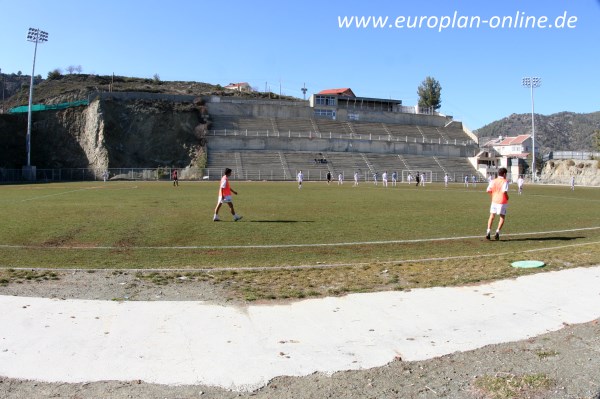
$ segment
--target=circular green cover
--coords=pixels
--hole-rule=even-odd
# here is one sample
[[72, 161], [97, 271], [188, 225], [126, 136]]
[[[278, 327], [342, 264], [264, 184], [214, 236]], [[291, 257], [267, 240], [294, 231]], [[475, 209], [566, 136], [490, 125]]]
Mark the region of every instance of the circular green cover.
[[524, 261], [517, 261], [512, 263], [512, 266], [518, 268], [536, 268], [545, 266], [545, 263], [541, 261], [531, 260], [528, 260]]

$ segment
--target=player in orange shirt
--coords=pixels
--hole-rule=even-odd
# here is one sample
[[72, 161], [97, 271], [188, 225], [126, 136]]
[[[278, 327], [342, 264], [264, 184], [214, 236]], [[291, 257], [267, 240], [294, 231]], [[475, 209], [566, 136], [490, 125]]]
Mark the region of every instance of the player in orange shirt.
[[490, 211], [490, 215], [487, 227], [486, 239], [490, 241], [491, 228], [496, 214], [499, 215], [499, 220], [496, 232], [495, 233], [495, 240], [500, 240], [500, 231], [504, 225], [507, 205], [509, 197], [507, 192], [509, 187], [508, 182], [506, 179], [507, 169], [501, 167], [498, 171], [498, 177], [490, 182], [486, 191], [491, 194], [492, 200]]
[[231, 197], [231, 193], [236, 195], [238, 194], [235, 190], [231, 189], [229, 182], [229, 177], [232, 171], [230, 168], [226, 168], [220, 183], [218, 202], [215, 209], [214, 214], [213, 221], [220, 221], [218, 214], [220, 208], [223, 203], [227, 203], [233, 216], [234, 221], [238, 221], [242, 219], [242, 216], [237, 215], [235, 212]]

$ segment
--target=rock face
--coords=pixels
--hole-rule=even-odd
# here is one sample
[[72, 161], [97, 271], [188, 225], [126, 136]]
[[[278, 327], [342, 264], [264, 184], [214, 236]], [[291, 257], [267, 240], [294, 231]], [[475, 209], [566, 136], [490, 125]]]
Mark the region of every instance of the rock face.
[[[206, 125], [205, 110], [201, 104], [179, 103], [164, 101], [146, 101], [94, 100], [89, 105], [53, 111], [35, 112], [32, 116], [31, 164], [39, 169], [52, 168], [89, 168], [101, 171], [110, 168], [149, 168], [170, 167], [186, 168], [204, 167], [201, 163], [204, 154]], [[20, 169], [26, 162], [25, 138], [27, 127], [27, 114], [1, 115], [0, 124], [0, 167]]]
[[[108, 166], [113, 167], [128, 167], [171, 166], [183, 168], [193, 163], [205, 142], [203, 134], [198, 134], [196, 127], [201, 124], [202, 117], [198, 109], [191, 105], [183, 105], [174, 103], [137, 101], [132, 103], [121, 103], [117, 101], [103, 101], [99, 112], [103, 115], [102, 119], [104, 133], [102, 137], [98, 136], [98, 140], [102, 140], [103, 146], [108, 152]], [[93, 127], [88, 133], [95, 132]]]
[[573, 176], [575, 177], [575, 185], [600, 186], [600, 166], [598, 160], [553, 160], [547, 162], [542, 171], [541, 180], [546, 183], [553, 184], [570, 184]]

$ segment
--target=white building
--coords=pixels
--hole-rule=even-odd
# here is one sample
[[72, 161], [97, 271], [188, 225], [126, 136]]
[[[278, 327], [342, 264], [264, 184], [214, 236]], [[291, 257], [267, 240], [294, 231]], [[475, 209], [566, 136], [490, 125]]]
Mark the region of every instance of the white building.
[[225, 88], [225, 89], [243, 92], [249, 92], [253, 91], [250, 85], [246, 82], [242, 82], [238, 83], [231, 83], [223, 88]]
[[488, 141], [480, 147], [483, 149], [475, 156], [473, 160], [478, 171], [485, 176], [496, 176], [498, 168], [503, 167], [507, 168], [511, 180], [516, 181], [519, 175], [524, 174], [524, 170], [529, 168], [527, 160], [531, 153], [532, 143], [531, 135], [519, 135], [514, 137], [500, 137]]

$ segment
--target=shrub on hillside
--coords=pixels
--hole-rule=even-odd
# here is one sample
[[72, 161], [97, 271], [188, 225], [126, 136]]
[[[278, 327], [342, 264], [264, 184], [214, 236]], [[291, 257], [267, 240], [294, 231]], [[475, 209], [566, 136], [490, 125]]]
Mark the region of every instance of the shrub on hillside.
[[55, 69], [52, 71], [48, 72], [47, 79], [50, 80], [58, 80], [62, 78], [62, 75], [60, 69]]

